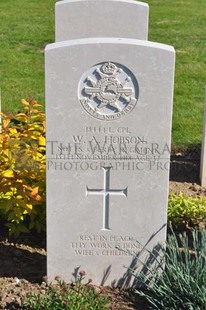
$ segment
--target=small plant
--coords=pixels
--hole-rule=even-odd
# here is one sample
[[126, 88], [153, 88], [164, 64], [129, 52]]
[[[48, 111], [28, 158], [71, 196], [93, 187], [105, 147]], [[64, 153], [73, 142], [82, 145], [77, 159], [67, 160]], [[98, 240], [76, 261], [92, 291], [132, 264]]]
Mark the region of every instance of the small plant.
[[183, 223], [187, 226], [191, 226], [198, 225], [202, 224], [202, 226], [206, 226], [206, 198], [201, 196], [196, 198], [192, 197], [187, 197], [181, 193], [180, 195], [174, 195], [174, 194], [169, 196], [168, 209], [168, 220], [172, 222], [172, 224], [176, 225]]
[[42, 106], [32, 99], [30, 101], [22, 100], [23, 110], [17, 114], [7, 113], [2, 113], [2, 119], [0, 137], [0, 212], [7, 222], [10, 234], [18, 235], [22, 232], [28, 232], [32, 229], [35, 229], [39, 232], [45, 229], [45, 190], [46, 186], [45, 173], [46, 168], [45, 153], [45, 115], [42, 111]]
[[104, 295], [100, 289], [95, 288], [92, 284], [92, 280], [90, 278], [85, 285], [82, 283], [85, 278], [85, 271], [80, 271], [77, 277], [76, 282], [72, 284], [68, 284], [59, 278], [61, 277], [56, 277], [55, 279], [57, 283], [56, 285], [49, 284], [46, 294], [29, 294], [24, 304], [27, 309], [36, 310], [62, 310], [66, 309], [71, 310], [98, 310], [115, 309], [112, 305], [112, 298]]
[[[45, 115], [42, 111], [42, 106], [34, 100], [31, 99], [27, 101], [22, 99], [22, 110], [16, 114], [10, 113], [1, 113], [2, 119], [0, 137], [0, 214], [6, 221], [9, 233], [17, 236], [21, 233], [25, 233], [34, 229], [39, 232], [45, 230], [46, 214], [46, 183], [45, 132]], [[180, 195], [170, 195], [168, 205], [168, 219], [176, 226], [183, 224], [187, 227], [196, 226], [206, 227], [206, 197], [200, 197], [194, 198], [185, 196], [181, 193]]]
[[195, 230], [192, 234], [192, 248], [190, 248], [188, 238], [186, 234], [175, 236], [174, 232], [169, 236], [166, 248], [162, 247], [163, 256], [156, 259], [159, 261], [164, 260], [164, 267], [161, 272], [157, 271], [151, 265], [150, 272], [146, 280], [144, 274], [136, 274], [133, 272], [134, 276], [142, 281], [146, 288], [145, 290], [136, 289], [136, 293], [140, 296], [142, 296], [148, 301], [149, 309], [158, 310], [201, 310], [206, 309], [206, 289], [205, 285], [206, 281], [206, 231], [202, 230], [202, 231]]

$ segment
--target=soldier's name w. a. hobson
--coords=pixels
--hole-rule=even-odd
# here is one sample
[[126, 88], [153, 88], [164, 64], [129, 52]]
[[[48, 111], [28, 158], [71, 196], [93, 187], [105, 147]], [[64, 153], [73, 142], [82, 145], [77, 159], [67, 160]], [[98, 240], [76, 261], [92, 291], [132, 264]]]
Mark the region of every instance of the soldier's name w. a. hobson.
[[[132, 0], [77, 0], [75, 1], [62, 1], [56, 5], [56, 42], [47, 46], [45, 53], [46, 103], [47, 125], [47, 231], [48, 275], [51, 280], [58, 274], [70, 282], [74, 270], [83, 269], [95, 284], [111, 285], [123, 279], [126, 271], [124, 267], [133, 263], [133, 256], [125, 254], [127, 249], [137, 252], [142, 248], [135, 246], [135, 239], [143, 245], [153, 236], [147, 247], [152, 250], [159, 242], [165, 242], [169, 168], [175, 55], [173, 47], [147, 41], [148, 6]], [[132, 285], [133, 278], [125, 279], [127, 288]], [[91, 31], [92, 38], [87, 34]]]

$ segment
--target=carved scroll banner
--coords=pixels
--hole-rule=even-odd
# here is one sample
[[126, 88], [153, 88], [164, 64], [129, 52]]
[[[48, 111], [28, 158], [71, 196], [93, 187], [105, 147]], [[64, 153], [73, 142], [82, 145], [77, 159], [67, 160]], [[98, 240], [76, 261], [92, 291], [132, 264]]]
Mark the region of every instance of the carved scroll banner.
[[[78, 38], [48, 45], [45, 52], [46, 64], [45, 68], [46, 88], [47, 144], [47, 230], [48, 276], [51, 281], [57, 274], [69, 282], [73, 279], [72, 273], [81, 269], [97, 284], [129, 287], [133, 285], [133, 280], [124, 266], [134, 266], [138, 269], [142, 268], [133, 257], [131, 253], [138, 254], [150, 238], [148, 246], [151, 250], [159, 243], [165, 242], [166, 232], [168, 188], [174, 73], [175, 54], [173, 47], [132, 38], [106, 37], [94, 37], [92, 38]], [[114, 2], [124, 6], [124, 1], [99, 1], [101, 7], [106, 6]], [[134, 1], [125, 1], [125, 5], [132, 4]]]

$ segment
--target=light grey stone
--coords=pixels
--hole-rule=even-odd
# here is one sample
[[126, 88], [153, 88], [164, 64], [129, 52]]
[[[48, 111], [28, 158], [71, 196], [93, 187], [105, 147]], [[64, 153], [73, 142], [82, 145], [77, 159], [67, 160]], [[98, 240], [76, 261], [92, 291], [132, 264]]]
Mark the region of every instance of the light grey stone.
[[147, 40], [148, 30], [148, 5], [145, 3], [139, 2], [132, 0], [106, 0], [102, 1], [98, 0], [69, 0], [65, 1], [56, 2], [55, 17], [55, 31], [56, 41], [61, 41], [81, 38], [104, 37], [112, 37], [133, 38]]
[[[168, 191], [172, 110], [175, 54], [172, 47], [140, 40], [113, 38], [92, 38], [66, 41], [48, 45], [46, 49], [46, 104], [47, 126], [47, 234], [48, 276], [51, 281], [57, 274], [68, 281], [72, 280], [72, 273], [76, 270], [84, 270], [88, 278], [92, 278], [95, 284], [131, 286], [132, 280], [125, 267], [136, 263], [124, 249], [137, 253], [141, 248], [135, 239], [144, 245], [151, 239], [147, 246], [150, 250], [160, 242], [165, 242], [166, 232]], [[137, 268], [141, 268], [141, 264], [137, 264]]]
[[201, 150], [201, 159], [200, 170], [200, 174], [201, 186], [205, 188], [206, 188], [206, 93], [205, 96], [205, 105], [204, 110], [203, 127], [202, 145]]

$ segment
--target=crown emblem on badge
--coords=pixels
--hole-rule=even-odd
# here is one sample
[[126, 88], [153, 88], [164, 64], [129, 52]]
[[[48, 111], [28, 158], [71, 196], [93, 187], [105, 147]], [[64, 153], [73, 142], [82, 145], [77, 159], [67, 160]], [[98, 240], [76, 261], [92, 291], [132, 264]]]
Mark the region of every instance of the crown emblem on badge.
[[114, 74], [117, 69], [117, 68], [113, 63], [109, 62], [108, 62], [104, 64], [101, 69], [103, 73], [107, 74], [111, 75], [109, 74]]
[[121, 65], [114, 63], [110, 62], [106, 62], [97, 65], [92, 69], [88, 71], [88, 76], [85, 72], [80, 83], [81, 84], [82, 82], [80, 98], [81, 97], [80, 101], [85, 110], [91, 115], [99, 119], [108, 120], [113, 120], [117, 119], [121, 117], [132, 110], [136, 104], [137, 100], [136, 96], [138, 88], [137, 82], [133, 74], [125, 67]]

